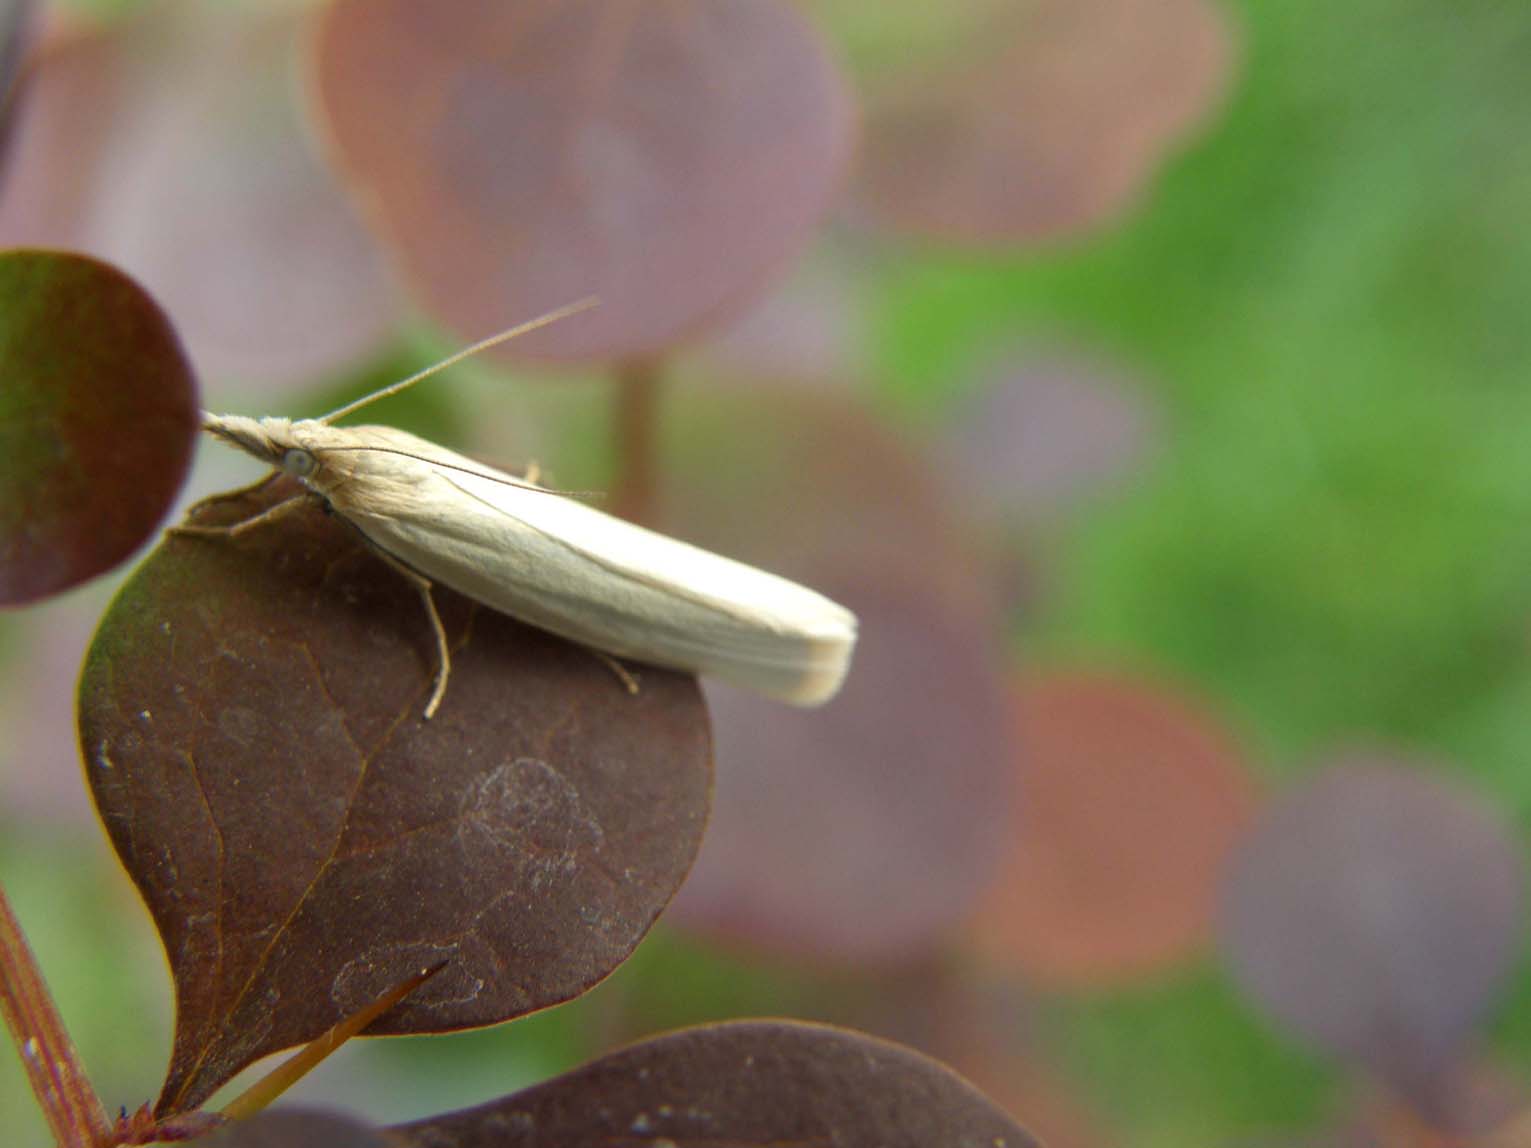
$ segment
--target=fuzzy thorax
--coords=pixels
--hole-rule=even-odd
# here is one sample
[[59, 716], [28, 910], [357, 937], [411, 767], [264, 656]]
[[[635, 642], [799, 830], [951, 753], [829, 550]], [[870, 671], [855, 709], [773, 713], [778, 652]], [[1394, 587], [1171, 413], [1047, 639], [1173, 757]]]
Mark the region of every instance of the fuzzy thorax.
[[207, 432], [270, 465], [280, 467], [285, 452], [295, 445], [291, 432], [291, 420], [283, 418], [253, 418], [237, 415], [220, 415], [203, 411], [202, 426]]

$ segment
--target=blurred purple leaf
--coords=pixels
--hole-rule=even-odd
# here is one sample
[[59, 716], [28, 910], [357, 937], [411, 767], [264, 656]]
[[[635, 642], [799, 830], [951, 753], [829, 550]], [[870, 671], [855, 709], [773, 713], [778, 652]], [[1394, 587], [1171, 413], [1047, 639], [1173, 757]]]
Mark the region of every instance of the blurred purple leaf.
[[11, 128], [19, 99], [21, 67], [31, 40], [34, 4], [32, 0], [4, 0], [0, 5], [0, 179], [4, 176], [11, 135]]
[[676, 922], [773, 948], [849, 960], [902, 960], [938, 945], [973, 906], [998, 860], [1009, 812], [1011, 737], [986, 570], [968, 549], [930, 470], [909, 445], [834, 391], [732, 390], [686, 394], [667, 444], [672, 465], [666, 521], [681, 536], [799, 579], [839, 599], [861, 616], [860, 643], [844, 691], [821, 710], [793, 711], [709, 684], [718, 747], [714, 829], [673, 911]]
[[1444, 1074], [1452, 1072], [1501, 989], [1518, 951], [1523, 924], [1523, 857], [1506, 828], [1480, 799], [1398, 755], [1348, 753], [1285, 795], [1271, 808], [1236, 856], [1220, 897], [1221, 944], [1233, 978], [1273, 1020], [1323, 1051], [1362, 1064], [1424, 1104]]
[[0, 606], [21, 604], [58, 593], [111, 569], [145, 542], [172, 502], [184, 479], [198, 427], [197, 387], [176, 334], [165, 314], [143, 289], [115, 268], [88, 258], [55, 252], [19, 250], [0, 252]]
[[301, 384], [356, 363], [387, 340], [399, 315], [381, 256], [308, 143], [291, 79], [304, 18], [299, 9], [177, 2], [147, 6], [134, 16], [59, 40], [41, 55], [17, 130], [10, 180], [0, 187], [0, 244], [44, 244], [82, 249], [119, 262], [164, 299], [204, 376], [254, 379], [271, 386]]
[[999, 243], [1031, 243], [1102, 226], [1139, 196], [1170, 150], [1218, 104], [1225, 88], [1235, 45], [1222, 10], [1205, 0], [1045, 0], [985, 14], [967, 43], [938, 66], [891, 75], [870, 95], [866, 139], [858, 175], [860, 196], [889, 226], [920, 236], [990, 248]]
[[1079, 498], [1120, 479], [1140, 463], [1156, 435], [1156, 420], [1138, 384], [1114, 371], [1093, 366], [1084, 358], [1017, 354], [986, 372], [987, 379], [961, 404], [947, 433], [948, 470], [960, 481], [972, 504], [990, 511], [995, 517], [1033, 520], [1062, 511]]
[[974, 924], [976, 944], [988, 959], [1048, 983], [1089, 988], [1117, 984], [1186, 960], [1211, 939], [1218, 881], [1231, 851], [1253, 815], [1257, 798], [1239, 747], [1212, 712], [1160, 684], [1083, 672], [1059, 672], [1023, 679], [1014, 693], [1015, 771], [1024, 800], [1011, 827], [1009, 855]]
[[862, 316], [851, 269], [826, 259], [809, 262], [696, 349], [703, 367], [716, 382], [788, 380], [851, 388], [866, 372], [868, 359], [861, 323]]
[[853, 672], [840, 696], [820, 711], [785, 711], [752, 696], [708, 684], [717, 740], [716, 826], [675, 906], [674, 921], [790, 953], [848, 961], [904, 959], [939, 944], [969, 912], [994, 871], [1010, 796], [1002, 765], [1010, 753], [989, 622], [946, 611], [928, 597], [880, 592], [875, 583], [824, 585], [860, 616], [862, 635]]
[[850, 147], [851, 107], [828, 50], [794, 6], [781, 0], [681, 0], [661, 5], [622, 5], [583, 0], [527, 0], [514, 4], [445, 0], [425, 8], [405, 0], [331, 0], [317, 42], [316, 90], [330, 138], [426, 305], [450, 326], [473, 338], [593, 293], [602, 307], [518, 341], [508, 354], [547, 359], [624, 358], [655, 354], [739, 311], [804, 244], [830, 201]]

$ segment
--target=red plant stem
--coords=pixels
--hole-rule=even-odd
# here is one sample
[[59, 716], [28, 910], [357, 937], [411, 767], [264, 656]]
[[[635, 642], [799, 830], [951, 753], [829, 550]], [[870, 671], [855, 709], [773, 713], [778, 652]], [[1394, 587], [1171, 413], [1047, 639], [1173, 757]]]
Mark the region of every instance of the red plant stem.
[[0, 888], [0, 1010], [23, 1062], [26, 1075], [59, 1148], [101, 1148], [112, 1143], [112, 1127], [85, 1071], [4, 892]]
[[617, 376], [615, 448], [618, 461], [618, 473], [612, 509], [616, 515], [635, 522], [651, 524], [655, 510], [658, 402], [662, 375], [656, 360], [629, 361], [619, 366]]

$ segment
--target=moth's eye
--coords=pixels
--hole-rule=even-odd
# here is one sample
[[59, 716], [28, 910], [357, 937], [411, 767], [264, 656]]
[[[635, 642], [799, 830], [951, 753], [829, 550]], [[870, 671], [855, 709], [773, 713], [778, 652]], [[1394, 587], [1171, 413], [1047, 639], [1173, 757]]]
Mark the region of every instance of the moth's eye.
[[281, 462], [282, 469], [288, 473], [301, 478], [311, 475], [316, 468], [317, 464], [314, 457], [309, 451], [299, 448], [289, 448], [284, 452]]

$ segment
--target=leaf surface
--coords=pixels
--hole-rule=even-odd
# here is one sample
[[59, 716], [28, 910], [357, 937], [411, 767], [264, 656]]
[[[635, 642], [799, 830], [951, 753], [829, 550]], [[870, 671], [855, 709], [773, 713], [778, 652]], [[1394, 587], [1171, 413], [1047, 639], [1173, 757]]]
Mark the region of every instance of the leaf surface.
[[[640, 666], [641, 691], [634, 697], [596, 656], [438, 588], [435, 594], [454, 649], [450, 685], [436, 718], [421, 719], [434, 667], [434, 644], [418, 596], [340, 521], [310, 508], [237, 538], [169, 537], [113, 602], [89, 652], [80, 690], [80, 732], [91, 789], [113, 842], [153, 913], [177, 983], [177, 1032], [160, 1114], [194, 1106], [253, 1059], [312, 1038], [422, 968], [448, 962], [428, 984], [368, 1029], [372, 1034], [434, 1032], [499, 1022], [573, 997], [609, 973], [636, 945], [692, 865], [707, 815], [711, 785], [710, 732], [694, 679]], [[282, 483], [205, 510], [201, 521], [235, 521], [293, 491]]]
[[1034, 1148], [1037, 1142], [966, 1081], [941, 1064], [907, 1048], [847, 1030], [787, 1021], [747, 1021], [690, 1029], [649, 1040], [607, 1056], [546, 1083], [481, 1107], [397, 1127], [405, 1145], [415, 1148], [602, 1148], [618, 1145], [669, 1145], [675, 1148], [719, 1148], [723, 1145], [787, 1145], [821, 1148]]

